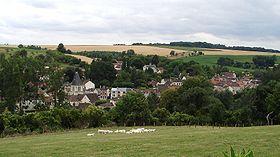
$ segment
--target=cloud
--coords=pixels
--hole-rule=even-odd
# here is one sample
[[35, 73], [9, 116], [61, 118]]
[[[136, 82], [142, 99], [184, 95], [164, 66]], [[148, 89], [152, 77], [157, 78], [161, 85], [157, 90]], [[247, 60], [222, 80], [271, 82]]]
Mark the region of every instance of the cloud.
[[54, 8], [55, 7], [54, 3], [55, 5], [55, 1], [51, 1], [37, 0], [24, 0], [24, 3], [27, 5], [29, 5], [35, 8], [46, 8], [46, 9], [50, 8]]
[[280, 42], [280, 2], [275, 0], [212, 0], [210, 4], [208, 0], [137, 0], [133, 1], [127, 0], [97, 0], [93, 1], [73, 0], [10, 0], [1, 3], [0, 10], [0, 43], [4, 42], [34, 44], [44, 43], [49, 44], [56, 44], [63, 41], [72, 44], [103, 44], [141, 42], [153, 42], [188, 41], [206, 41], [215, 43], [246, 45], [271, 47], [280, 49], [279, 40]]

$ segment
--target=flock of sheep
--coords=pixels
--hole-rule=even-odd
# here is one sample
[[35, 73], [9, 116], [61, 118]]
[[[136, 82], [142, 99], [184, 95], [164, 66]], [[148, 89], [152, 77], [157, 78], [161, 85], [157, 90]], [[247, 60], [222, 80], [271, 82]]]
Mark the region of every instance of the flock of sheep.
[[[155, 129], [148, 129], [142, 128], [138, 128], [136, 129], [132, 129], [128, 131], [124, 130], [114, 130], [116, 131], [108, 130], [98, 130], [98, 133], [100, 134], [104, 134], [119, 133], [129, 134], [140, 133], [145, 133], [154, 132], [157, 130]], [[94, 133], [90, 134], [87, 134], [87, 136], [93, 136], [96, 134]]]

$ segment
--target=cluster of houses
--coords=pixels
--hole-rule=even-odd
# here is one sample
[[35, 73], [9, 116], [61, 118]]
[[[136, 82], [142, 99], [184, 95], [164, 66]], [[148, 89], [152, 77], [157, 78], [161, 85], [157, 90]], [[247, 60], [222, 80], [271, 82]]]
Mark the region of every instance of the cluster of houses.
[[156, 65], [150, 63], [149, 65], [144, 65], [143, 67], [143, 71], [146, 71], [150, 69], [155, 73], [156, 73], [160, 74], [164, 72], [164, 69], [162, 68], [157, 68]]
[[218, 74], [214, 76], [211, 80], [212, 85], [213, 84], [215, 92], [216, 91], [223, 91], [227, 90], [233, 93], [234, 94], [236, 94], [241, 91], [247, 88], [255, 88], [260, 84], [260, 80], [254, 79], [249, 75], [246, 75], [240, 78], [236, 76], [236, 74], [232, 72], [226, 72], [219, 75]]
[[81, 109], [85, 108], [90, 104], [94, 104], [99, 100], [107, 100], [107, 102], [103, 104], [99, 104], [98, 107], [105, 108], [113, 108], [118, 100], [126, 94], [131, 91], [132, 91], [144, 94], [147, 98], [150, 94], [155, 94], [159, 96], [162, 91], [167, 89], [170, 88], [176, 88], [182, 86], [183, 82], [186, 78], [184, 77], [181, 79], [162, 79], [162, 82], [152, 81], [148, 83], [153, 87], [150, 89], [144, 89], [122, 88], [110, 88], [104, 87], [96, 88], [94, 83], [89, 80], [83, 81], [81, 79], [78, 73], [76, 72], [74, 76], [73, 81], [70, 83], [65, 85], [64, 90], [67, 95], [67, 99], [71, 105], [77, 108], [81, 108]]
[[[82, 80], [77, 72], [76, 72], [71, 83], [64, 84], [64, 91], [66, 94], [66, 99], [67, 103], [68, 103], [76, 108], [83, 109], [87, 107], [91, 104], [98, 104], [98, 107], [103, 108], [111, 108], [115, 107], [117, 101], [126, 94], [131, 91], [137, 92], [142, 94], [147, 97], [151, 94], [155, 94], [160, 97], [161, 92], [167, 89], [174, 88], [178, 88], [183, 85], [183, 83], [186, 79], [186, 77], [180, 75], [178, 78], [163, 79], [160, 81], [156, 81], [154, 80], [147, 83], [150, 88], [146, 89], [120, 88], [109, 88], [104, 86], [97, 88], [95, 84], [89, 80]], [[214, 87], [214, 91], [223, 91], [228, 90], [235, 94], [242, 90], [246, 88], [254, 88], [258, 86], [260, 82], [260, 80], [253, 79], [248, 75], [238, 78], [235, 73], [227, 72], [218, 75], [216, 75], [210, 80]], [[39, 98], [31, 100], [24, 101], [18, 104], [23, 106], [25, 111], [34, 111], [37, 104], [47, 105], [51, 108], [53, 105], [53, 96], [40, 88], [38, 92]], [[145, 71], [149, 69], [152, 69], [154, 73], [161, 73], [164, 71], [161, 69], [156, 67], [155, 65], [150, 64], [144, 66], [143, 69]], [[118, 61], [114, 63], [115, 69], [119, 71], [121, 70], [123, 62]], [[47, 85], [43, 83], [41, 84], [32, 84], [33, 86], [42, 87]], [[99, 101], [99, 103], [95, 102]]]

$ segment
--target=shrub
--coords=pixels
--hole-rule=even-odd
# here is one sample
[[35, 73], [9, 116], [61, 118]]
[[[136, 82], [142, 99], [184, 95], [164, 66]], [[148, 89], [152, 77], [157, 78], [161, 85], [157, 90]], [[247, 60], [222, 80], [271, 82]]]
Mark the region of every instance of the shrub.
[[224, 152], [223, 151], [224, 157], [254, 157], [253, 151], [249, 150], [247, 151], [246, 152], [244, 148], [239, 154], [235, 153], [234, 149], [231, 147], [230, 149], [230, 153]]

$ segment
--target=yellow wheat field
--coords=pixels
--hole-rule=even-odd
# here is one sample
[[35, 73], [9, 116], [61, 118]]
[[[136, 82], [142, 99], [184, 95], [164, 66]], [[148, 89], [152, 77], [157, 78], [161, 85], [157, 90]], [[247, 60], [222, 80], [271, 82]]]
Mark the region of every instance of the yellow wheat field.
[[[189, 52], [186, 50], [182, 50], [167, 48], [162, 48], [151, 46], [125, 46], [121, 45], [116, 46], [110, 45], [66, 45], [65, 47], [73, 51], [115, 51], [120, 52], [125, 51], [131, 49], [133, 49], [137, 54], [150, 55], [168, 56], [172, 50], [173, 50], [178, 53]], [[269, 53], [263, 52], [249, 51], [229, 50], [208, 49], [207, 49], [203, 51], [205, 55], [275, 55], [280, 56], [280, 54], [276, 53]], [[50, 49], [56, 49], [57, 45], [44, 45], [41, 47], [44, 47]]]
[[[154, 55], [165, 56], [169, 55], [172, 50], [176, 51], [178, 53], [186, 52], [187, 51], [167, 48], [162, 48], [150, 46], [124, 46], [102, 45], [65, 45], [66, 49], [70, 49], [72, 51], [114, 51], [119, 52], [126, 51], [130, 49], [133, 49], [137, 54], [150, 55]], [[41, 47], [44, 47], [50, 49], [56, 49], [57, 46], [55, 45], [45, 45]]]
[[87, 64], [91, 64], [93, 60], [93, 59], [85, 56], [77, 55], [70, 54], [66, 54], [66, 55], [74, 57], [81, 60], [82, 61], [86, 62]]

